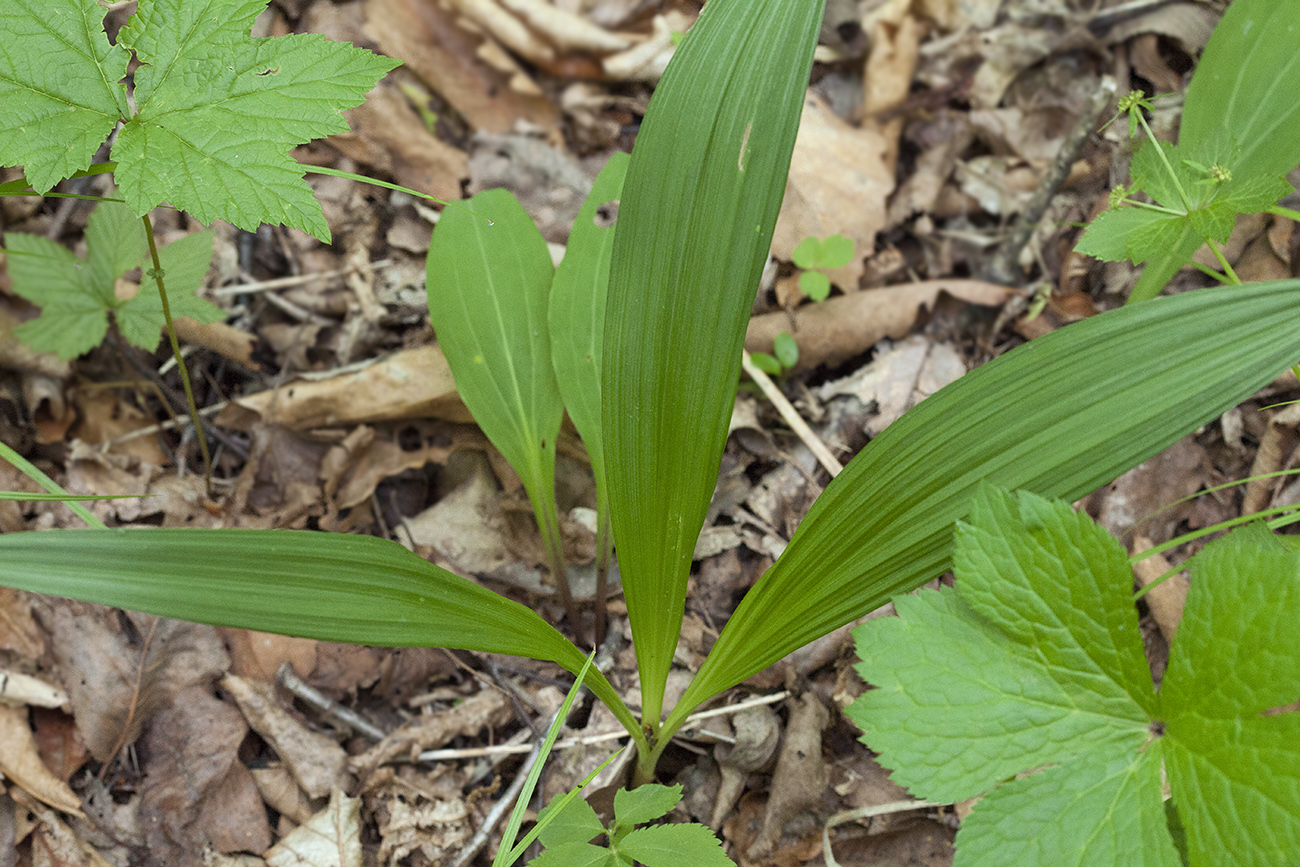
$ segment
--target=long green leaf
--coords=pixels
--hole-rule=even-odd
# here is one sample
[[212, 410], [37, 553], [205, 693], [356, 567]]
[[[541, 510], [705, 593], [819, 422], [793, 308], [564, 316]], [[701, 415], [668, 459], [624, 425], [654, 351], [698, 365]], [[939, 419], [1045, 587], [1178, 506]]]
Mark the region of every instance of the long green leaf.
[[598, 176], [572, 227], [563, 261], [556, 270], [549, 301], [549, 322], [554, 370], [566, 410], [582, 438], [590, 458], [596, 488], [597, 508], [596, 547], [596, 640], [599, 644], [604, 634], [608, 571], [613, 543], [609, 525], [609, 494], [604, 452], [601, 413], [601, 374], [608, 279], [618, 206], [630, 156], [621, 152], [613, 154]]
[[635, 147], [624, 188], [612, 260], [604, 342], [603, 423], [609, 471], [612, 522], [638, 658], [646, 726], [657, 728], [665, 682], [678, 638], [691, 556], [715, 485], [732, 406], [745, 327], [782, 198], [823, 4], [806, 0], [711, 0], [681, 45], [653, 97]]
[[[366, 536], [273, 530], [113, 529], [0, 534], [0, 585], [95, 602], [187, 620], [334, 641], [373, 645], [450, 647], [552, 660], [576, 675], [586, 660], [577, 648], [530, 609], [434, 565], [394, 543]], [[637, 724], [600, 672], [589, 673], [589, 684], [627, 726]]]
[[1300, 356], [1300, 280], [1203, 289], [1108, 312], [1035, 340], [981, 367], [922, 402], [874, 440], [829, 485], [802, 522], [783, 555], [744, 598], [665, 727], [669, 732], [701, 701], [738, 682], [794, 650], [932, 578], [950, 566], [953, 522], [965, 516], [981, 480], [1070, 501], [1090, 492], [1246, 398]]
[[571, 628], [578, 630], [563, 564], [554, 495], [555, 447], [564, 409], [552, 366], [546, 311], [554, 270], [546, 242], [511, 192], [493, 188], [470, 198], [463, 207], [446, 207], [432, 238], [427, 259], [427, 282], [430, 317], [460, 394], [479, 426], [519, 475], [531, 501], [547, 547], [556, 587], [573, 621]]
[[1300, 62], [1300, 0], [1236, 0], [1228, 8], [1207, 45], [1188, 90], [1180, 132], [1180, 146], [1190, 144], [1229, 132], [1241, 148], [1231, 168], [1235, 176], [1264, 178], [1285, 175], [1300, 162]]

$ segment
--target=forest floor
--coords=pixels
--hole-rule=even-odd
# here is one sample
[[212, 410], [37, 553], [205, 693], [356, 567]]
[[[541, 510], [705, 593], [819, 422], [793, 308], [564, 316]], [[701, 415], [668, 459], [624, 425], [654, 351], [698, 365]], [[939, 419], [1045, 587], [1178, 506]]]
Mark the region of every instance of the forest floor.
[[[1007, 349], [1122, 303], [1139, 270], [1073, 253], [1080, 226], [1104, 209], [1133, 152], [1123, 122], [1101, 130], [1116, 103], [1092, 99], [1109, 77], [1118, 88], [1169, 94], [1149, 118], [1158, 135], [1173, 137], [1185, 86], [1222, 9], [1214, 3], [1045, 0], [831, 0], [767, 272], [757, 295], [746, 348], [769, 353], [780, 331], [796, 337], [800, 359], [776, 384], [842, 462], [924, 397]], [[476, 838], [572, 680], [555, 665], [448, 650], [362, 647], [188, 624], [0, 588], [0, 673], [32, 674], [56, 692], [52, 706], [0, 705], [0, 865], [488, 865], [503, 822]], [[214, 261], [200, 294], [226, 311], [225, 322], [183, 327], [186, 358], [214, 450], [212, 490], [206, 487], [169, 349], [146, 354], [113, 338], [73, 362], [29, 351], [10, 332], [37, 313], [0, 270], [0, 437], [73, 492], [140, 495], [89, 505], [109, 525], [293, 528], [383, 536], [560, 621], [540, 538], [519, 481], [461, 404], [427, 316], [424, 257], [438, 212], [415, 197], [334, 177], [309, 176], [335, 236], [331, 247], [283, 226], [249, 233], [218, 223]], [[629, 149], [674, 40], [700, 12], [692, 0], [274, 0], [255, 33], [320, 32], [406, 61], [348, 116], [352, 131], [297, 149], [299, 162], [361, 172], [450, 200], [497, 186], [514, 191], [559, 256], [578, 208], [610, 152]], [[751, 678], [710, 705], [730, 709], [690, 727], [665, 754], [660, 779], [684, 784], [685, 798], [670, 818], [711, 824], [739, 865], [949, 865], [965, 805], [916, 807], [875, 760], [841, 710], [864, 691], [846, 627]], [[717, 492], [699, 544], [669, 696], [680, 694], [746, 590], [776, 558], [830, 477], [766, 399], [742, 383]], [[1295, 464], [1300, 446], [1300, 412], [1264, 408], [1298, 396], [1290, 374], [1085, 500], [1083, 506], [1132, 551], [1246, 512], [1300, 500], [1300, 484], [1258, 482], [1182, 502], [1134, 528], [1140, 518], [1208, 487]], [[559, 446], [558, 495], [574, 580], [589, 606], [594, 486], [580, 441], [568, 427]], [[1241, 218], [1224, 251], [1243, 281], [1300, 277], [1300, 227], [1278, 216]], [[570, 788], [621, 744], [613, 716], [587, 702], [567, 727], [542, 779], [542, 802]], [[70, 198], [0, 199], [4, 231], [33, 233], [80, 250], [92, 203]], [[826, 273], [835, 290], [824, 303], [804, 296], [792, 251], [803, 239], [840, 234], [854, 243], [852, 261]], [[635, 701], [636, 669], [624, 603], [614, 595], [605, 654], [610, 681]], [[1141, 608], [1144, 637], [1157, 676], [1181, 609], [1176, 582]], [[78, 526], [61, 503], [0, 502], [0, 532]], [[175, 211], [158, 210], [156, 228], [167, 242], [202, 229]], [[902, 802], [876, 818], [836, 822], [822, 843], [828, 821], [849, 811]], [[1195, 290], [1210, 280], [1187, 267], [1166, 291]], [[37, 490], [5, 463], [0, 490]], [[595, 804], [607, 803], [618, 766], [593, 784]], [[116, 3], [109, 14], [110, 36], [136, 4]], [[103, 175], [66, 191], [104, 195]]]

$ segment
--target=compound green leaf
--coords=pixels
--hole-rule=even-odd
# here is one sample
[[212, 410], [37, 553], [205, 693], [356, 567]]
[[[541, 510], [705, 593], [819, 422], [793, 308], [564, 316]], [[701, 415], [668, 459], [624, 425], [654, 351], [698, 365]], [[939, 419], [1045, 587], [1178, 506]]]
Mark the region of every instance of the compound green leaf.
[[596, 837], [605, 833], [605, 829], [596, 813], [584, 798], [580, 796], [573, 798], [558, 808], [555, 801], [547, 805], [539, 816], [539, 822], [558, 809], [559, 813], [549, 820], [538, 836], [541, 841], [548, 848], [567, 843], [587, 843]]
[[969, 525], [959, 524], [954, 569], [958, 577], [956, 591], [927, 592], [894, 600], [900, 617], [872, 621], [857, 630], [860, 676], [875, 686], [847, 711], [897, 781], [925, 797], [947, 802], [967, 799], [1022, 771], [1091, 754], [1122, 755], [1141, 746], [1147, 737], [1154, 694], [1129, 591], [1133, 581], [1123, 550], [1105, 532], [1067, 507], [1023, 493], [1017, 499], [986, 488], [973, 504]]
[[[272, 530], [114, 529], [0, 534], [0, 585], [85, 600], [187, 620], [325, 640], [382, 646], [426, 646], [461, 648], [552, 660], [576, 674], [581, 671], [587, 657], [530, 609], [431, 564], [396, 544], [368, 536]], [[588, 673], [588, 684], [627, 724], [636, 725], [618, 695], [594, 667]]]
[[880, 606], [897, 593], [912, 589], [946, 569], [951, 561], [951, 524], [967, 515], [976, 489], [983, 480], [1070, 500], [1085, 495], [1244, 399], [1300, 356], [1300, 337], [1293, 325], [1300, 312], [1300, 280], [1206, 289], [1107, 312], [1035, 340], [979, 368], [922, 402], [865, 447], [827, 488], [804, 519], [781, 558], [746, 595], [670, 719], [674, 724], [704, 699], [740, 681], [806, 643]]
[[954, 867], [1181, 867], [1182, 863], [1171, 839], [1161, 801], [1161, 750], [1152, 748], [1135, 756], [1121, 756], [1107, 760], [1102, 756], [1089, 757], [1088, 761], [1052, 767], [992, 790], [963, 822], [957, 836]]
[[1251, 526], [1210, 545], [1193, 561], [1194, 581], [1175, 640], [1162, 688], [1167, 706], [1167, 755], [1175, 802], [1183, 818], [1192, 865], [1232, 863], [1254, 867], [1300, 862], [1300, 714], [1263, 715], [1300, 696], [1300, 666], [1296, 663], [1300, 631], [1300, 554], [1286, 549], [1261, 526]]
[[611, 867], [619, 863], [609, 849], [588, 843], [566, 842], [547, 848], [537, 857], [528, 862], [529, 867]]
[[7, 116], [0, 126], [0, 165], [23, 165], [27, 179], [39, 194], [48, 191], [55, 183], [89, 166], [96, 151], [126, 111], [125, 91], [119, 82], [125, 77], [130, 54], [121, 47], [110, 45], [103, 27], [104, 7], [93, 0], [0, 0], [0, 33], [4, 34], [0, 55], [0, 102]]
[[[167, 289], [170, 312], [174, 319], [184, 316], [204, 323], [223, 321], [226, 315], [221, 309], [196, 295], [210, 267], [215, 236], [213, 230], [205, 230], [176, 240], [160, 250], [159, 257], [164, 273], [164, 283]], [[156, 350], [165, 319], [156, 283], [148, 274], [150, 267], [145, 267], [145, 274], [136, 296], [117, 307], [114, 312], [123, 335], [127, 341], [148, 351]]]
[[1078, 251], [1105, 261], [1130, 260], [1140, 262], [1159, 252], [1163, 247], [1152, 245], [1150, 241], [1175, 239], [1190, 224], [1186, 216], [1167, 214], [1133, 206], [1120, 206], [1106, 210], [1090, 223], [1076, 247]]
[[119, 45], [134, 49], [143, 66], [137, 74], [136, 112], [119, 135], [113, 150], [122, 195], [138, 215], [165, 201], [206, 223], [219, 217], [251, 231], [261, 222], [284, 223], [328, 242], [330, 234], [320, 207], [289, 153], [290, 148], [314, 138], [349, 130], [340, 111], [359, 104], [378, 79], [397, 65], [396, 61], [311, 33], [260, 39], [249, 38], [250, 25], [266, 4], [258, 0], [141, 0], [137, 13], [119, 33]]
[[845, 236], [839, 234], [835, 234], [825, 238], [821, 245], [820, 267], [833, 269], [844, 267], [853, 259], [854, 247], [853, 241]]
[[625, 829], [657, 819], [667, 814], [681, 800], [683, 787], [679, 784], [671, 786], [656, 784], [644, 784], [633, 789], [621, 789], [615, 792], [614, 801], [614, 814], [618, 827]]
[[[564, 258], [556, 270], [549, 301], [549, 326], [553, 364], [563, 402], [586, 447], [591, 462], [599, 499], [608, 502], [601, 416], [601, 369], [610, 261], [621, 192], [629, 158], [625, 153], [614, 153], [600, 173], [571, 230]], [[607, 504], [597, 512], [607, 514]]]
[[718, 839], [708, 827], [693, 823], [661, 825], [634, 830], [620, 841], [618, 851], [622, 854], [629, 856], [647, 867], [681, 867], [686, 864], [696, 867], [735, 867], [734, 862], [724, 854]]
[[806, 0], [711, 0], [683, 41], [651, 101], [627, 172], [612, 258], [604, 337], [602, 407], [613, 528], [638, 660], [646, 724], [657, 728], [667, 675], [678, 639], [690, 562], [715, 484], [734, 402], [744, 333], [782, 198], [823, 6]]
[[821, 258], [821, 242], [817, 237], [810, 236], [803, 239], [792, 252], [792, 261], [795, 266], [804, 269], [811, 269], [818, 266]]
[[1221, 134], [1221, 130], [1230, 130], [1241, 147], [1230, 167], [1234, 177], [1275, 178], [1286, 174], [1300, 162], [1300, 103], [1294, 96], [1300, 89], [1300, 12], [1300, 0], [1237, 0], [1229, 6], [1206, 47], [1187, 91], [1179, 142], [1186, 147]]

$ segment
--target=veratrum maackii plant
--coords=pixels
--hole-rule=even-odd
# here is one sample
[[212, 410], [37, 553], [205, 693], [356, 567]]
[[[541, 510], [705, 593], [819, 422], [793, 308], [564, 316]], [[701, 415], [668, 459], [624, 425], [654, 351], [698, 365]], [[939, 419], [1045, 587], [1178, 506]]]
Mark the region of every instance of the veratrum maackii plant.
[[[586, 682], [626, 727], [638, 753], [637, 779], [648, 781], [666, 744], [692, 709], [799, 647], [935, 576], [951, 564], [953, 522], [965, 516], [982, 481], [1071, 501], [1098, 487], [1239, 402], [1300, 357], [1300, 281], [1208, 289], [1110, 311], [1041, 338], [985, 365], [923, 402], [869, 444], [825, 489], [777, 562], [747, 593], [679, 703], [665, 709], [664, 690], [678, 637], [692, 555], [717, 478], [739, 373], [744, 330], [781, 201], [822, 12], [821, 4], [802, 0], [711, 0], [681, 45], [651, 100], [620, 194], [600, 343], [600, 442], [607, 474], [610, 518], [637, 655], [642, 701], [639, 719], [600, 671], [589, 672]], [[552, 660], [576, 674], [585, 654], [532, 610], [439, 568], [385, 539], [305, 532], [153, 528], [22, 533], [0, 536], [0, 583], [192, 620], [371, 645], [448, 646]], [[82, 61], [97, 70], [106, 55], [121, 65], [102, 75], [110, 92], [126, 66], [121, 46], [110, 50], [97, 25], [102, 9], [83, 0], [65, 17], [12, 0], [0, 0], [6, 33], [63, 27], [62, 38], [90, 46]], [[43, 161], [38, 189], [76, 168], [79, 157], [52, 159], [12, 129], [0, 136], [0, 162]], [[227, 215], [203, 203], [207, 186], [178, 183], [156, 194], [207, 219]], [[134, 47], [145, 63], [146, 26], [153, 14], [185, 14], [203, 4], [141, 0]], [[262, 219], [300, 220], [307, 203], [294, 198], [279, 215]], [[485, 249], [503, 250], [486, 218], [478, 224]], [[5, 62], [50, 65], [36, 53], [7, 53]], [[245, 32], [262, 0], [239, 5]], [[136, 140], [144, 158], [153, 153], [151, 127]], [[0, 81], [30, 80], [37, 72], [5, 70]], [[249, 57], [271, 49], [274, 40], [250, 40]], [[118, 171], [127, 202], [152, 207], [154, 195], [134, 200]], [[288, 88], [288, 62], [269, 61]], [[278, 130], [276, 117], [258, 117], [257, 126]], [[316, 93], [328, 86], [315, 81], [300, 92]], [[293, 119], [283, 125], [318, 135]]]

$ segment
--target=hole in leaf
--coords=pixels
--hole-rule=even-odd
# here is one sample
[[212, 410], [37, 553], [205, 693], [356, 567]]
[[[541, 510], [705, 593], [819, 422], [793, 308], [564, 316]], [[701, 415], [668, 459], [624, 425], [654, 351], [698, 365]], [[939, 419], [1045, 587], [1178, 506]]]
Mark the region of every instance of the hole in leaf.
[[597, 208], [593, 220], [594, 225], [601, 228], [607, 228], [612, 226], [617, 222], [620, 200], [612, 200], [601, 205]]

